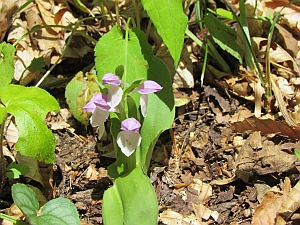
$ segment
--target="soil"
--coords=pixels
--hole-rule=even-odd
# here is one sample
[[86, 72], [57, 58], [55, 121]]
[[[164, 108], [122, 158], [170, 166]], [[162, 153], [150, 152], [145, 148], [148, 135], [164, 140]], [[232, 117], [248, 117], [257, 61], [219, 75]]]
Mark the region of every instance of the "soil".
[[[297, 161], [283, 171], [275, 165], [267, 165], [273, 169], [266, 171], [259, 159], [251, 158], [246, 162], [240, 159], [239, 155], [248, 140], [252, 137], [260, 139], [260, 143], [271, 145], [288, 143], [297, 145], [297, 141], [284, 136], [262, 134], [258, 132], [251, 132], [237, 133], [232, 129], [228, 119], [238, 111], [245, 107], [252, 110], [253, 104], [208, 85], [201, 88], [197, 84], [194, 89], [183, 89], [175, 93], [176, 96], [183, 96], [189, 99], [189, 104], [176, 108], [176, 116], [172, 129], [164, 132], [159, 139], [155, 147], [149, 172], [150, 179], [155, 189], [159, 205], [160, 215], [159, 224], [198, 224], [191, 219], [187, 222], [188, 216], [195, 213], [195, 205], [204, 204], [210, 211], [208, 216], [200, 218], [203, 224], [251, 224], [253, 214], [259, 204], [263, 192], [259, 189], [259, 185], [266, 187], [278, 186], [288, 177], [293, 185], [299, 180], [299, 174]], [[57, 161], [53, 178], [55, 179], [54, 196], [66, 197], [73, 201], [79, 211], [82, 222], [89, 224], [102, 224], [101, 204], [104, 191], [112, 185], [113, 181], [107, 176], [107, 168], [115, 159], [111, 157], [105, 157], [113, 154], [102, 152], [110, 148], [109, 136], [105, 139], [99, 140], [94, 136], [91, 128], [80, 125], [74, 118], [70, 117], [67, 122], [72, 125], [70, 128], [54, 131], [58, 137], [58, 141], [56, 149], [56, 157]], [[201, 199], [198, 195], [204, 191], [197, 186], [198, 182], [210, 188], [211, 193]], [[172, 214], [173, 219], [166, 220], [164, 212], [177, 212], [176, 216]], [[239, 169], [251, 161], [255, 161], [256, 166]], [[226, 103], [229, 107], [228, 112], [222, 112], [220, 105]], [[256, 152], [262, 150], [264, 146], [254, 146], [250, 146]], [[299, 224], [297, 219], [289, 224]], [[217, 212], [218, 216], [213, 218], [213, 212]], [[248, 174], [237, 175], [237, 171]], [[54, 93], [60, 95], [60, 91], [55, 90]], [[240, 146], [236, 140], [240, 140]], [[178, 219], [179, 214], [182, 218]]]

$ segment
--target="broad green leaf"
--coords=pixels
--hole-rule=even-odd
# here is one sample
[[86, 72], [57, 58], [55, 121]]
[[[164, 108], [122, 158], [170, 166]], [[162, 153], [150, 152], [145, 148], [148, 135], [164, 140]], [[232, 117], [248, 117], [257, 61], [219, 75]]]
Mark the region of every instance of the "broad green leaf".
[[107, 73], [114, 73], [117, 67], [124, 66], [124, 71], [123, 75], [122, 80], [129, 83], [138, 78], [147, 78], [147, 73], [148, 65], [142, 54], [138, 39], [136, 35], [133, 31], [129, 30], [129, 40], [123, 38], [123, 34], [118, 26], [114, 26], [107, 34], [103, 35], [97, 44], [95, 48], [95, 57], [96, 55], [95, 63], [98, 76], [98, 79], [101, 80], [102, 76]]
[[39, 160], [48, 163], [52, 163], [55, 161], [54, 152], [56, 140], [53, 134], [47, 127], [44, 121], [48, 112], [53, 111], [59, 111], [59, 106], [55, 99], [50, 94], [44, 90], [36, 87], [25, 87], [17, 85], [9, 85], [0, 90], [0, 98], [6, 109], [6, 111], [14, 116], [19, 130], [19, 138], [15, 147], [22, 154], [27, 156], [34, 157]]
[[[141, 146], [137, 148], [135, 155], [137, 165], [143, 167], [145, 172], [147, 171], [154, 145], [160, 134], [165, 130], [171, 127], [175, 116], [173, 91], [170, 76], [167, 68], [164, 63], [153, 55], [150, 45], [145, 40], [145, 34], [141, 31], [137, 29], [132, 30], [139, 39], [139, 44], [142, 48], [142, 52], [149, 65], [147, 76], [143, 79], [153, 80], [160, 84], [163, 88], [160, 92], [154, 93], [149, 95], [147, 117], [141, 119], [141, 133], [142, 139]], [[117, 161], [109, 167], [109, 175], [115, 178], [127, 171], [121, 170], [126, 168], [123, 164], [128, 160], [133, 160], [128, 158], [119, 151], [117, 153]], [[114, 118], [111, 128], [111, 133], [115, 139], [120, 130], [120, 126], [117, 122], [117, 118]], [[138, 107], [139, 105], [140, 94], [136, 93], [131, 96]], [[139, 78], [144, 78], [135, 73], [135, 77], [130, 77], [132, 81]], [[133, 101], [129, 105], [135, 112]], [[115, 116], [112, 113], [111, 116]], [[124, 80], [125, 82], [129, 81]]]
[[145, 175], [142, 170], [141, 167], [137, 167], [132, 171], [128, 174], [117, 178], [114, 185], [110, 188], [104, 192], [102, 209], [104, 224], [107, 225], [153, 225], [157, 225], [158, 213], [158, 207], [155, 193], [148, 176]]
[[47, 114], [51, 111], [55, 111], [58, 112], [59, 106], [57, 102], [54, 97], [53, 97], [46, 91], [37, 87], [26, 87], [18, 85], [9, 85], [0, 91], [0, 96], [2, 103], [7, 107], [7, 111], [12, 108], [19, 109], [17, 108], [22, 108], [30, 113], [34, 113], [38, 115], [41, 119], [45, 119]]
[[182, 0], [174, 0], [170, 1], [164, 0], [142, 0], [142, 4], [161, 37], [168, 48], [170, 53], [174, 60], [174, 65], [176, 69], [177, 67], [182, 49], [184, 40], [184, 35], [188, 20], [187, 16], [184, 13], [182, 7]]
[[75, 206], [69, 199], [63, 198], [57, 198], [50, 201], [45, 204], [42, 209], [39, 218], [37, 215], [39, 208], [39, 203], [37, 199], [34, 191], [30, 188], [23, 184], [18, 183], [13, 185], [12, 190], [12, 196], [14, 201], [23, 213], [31, 225], [46, 225], [44, 224], [51, 225], [79, 225], [80, 223], [79, 216]]
[[75, 206], [70, 200], [65, 198], [59, 197], [48, 202], [44, 205], [41, 211], [41, 215], [38, 218], [38, 225], [45, 225], [43, 224], [52, 225], [79, 225], [80, 223], [79, 216], [77, 210]]
[[68, 84], [66, 88], [65, 96], [67, 101], [67, 103], [71, 110], [74, 117], [80, 122], [86, 125], [88, 124], [88, 120], [89, 116], [87, 111], [83, 110], [83, 108], [87, 103], [92, 98], [95, 93], [99, 93], [100, 89], [97, 80], [97, 76], [93, 74], [86, 73], [86, 75], [87, 79], [84, 78], [83, 72], [79, 71], [75, 76]]
[[39, 209], [39, 204], [35, 196], [35, 195], [34, 191], [26, 186], [25, 184], [17, 183], [12, 186], [12, 196], [14, 201], [26, 217], [36, 216], [36, 214]]
[[6, 169], [7, 170], [6, 174], [8, 178], [15, 179], [19, 178], [21, 176], [19, 175], [23, 175], [25, 174], [29, 171], [29, 167], [27, 165], [21, 164], [16, 164], [16, 162], [12, 162]]
[[3, 42], [0, 45], [0, 89], [3, 88], [10, 83], [13, 78], [14, 74], [14, 62], [15, 48], [10, 44]]
[[150, 94], [148, 99], [148, 103], [147, 116], [144, 120], [140, 131], [142, 138], [140, 149], [140, 165], [144, 167], [144, 171], [147, 171], [149, 165], [153, 150], [155, 144], [157, 139], [162, 132], [172, 127], [175, 115], [175, 107], [174, 98], [171, 80], [168, 69], [164, 63], [159, 59], [154, 56], [152, 60], [149, 64], [148, 79], [153, 80], [160, 84], [163, 88], [161, 91], [154, 94]]
[[220, 21], [213, 15], [209, 13], [207, 13], [204, 18], [205, 24], [209, 31], [213, 39], [222, 49], [226, 51], [233, 56], [238, 60], [241, 65], [242, 63], [242, 50], [238, 44], [237, 41], [237, 35], [235, 31], [231, 28]]

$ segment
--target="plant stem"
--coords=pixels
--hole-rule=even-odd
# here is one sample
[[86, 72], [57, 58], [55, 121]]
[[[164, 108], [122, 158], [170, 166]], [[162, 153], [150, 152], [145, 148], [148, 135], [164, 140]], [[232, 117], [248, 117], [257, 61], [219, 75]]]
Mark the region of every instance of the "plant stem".
[[4, 193], [2, 191], [5, 185], [6, 181], [6, 167], [4, 158], [3, 153], [3, 139], [5, 123], [7, 116], [5, 113], [5, 117], [4, 115], [3, 120], [0, 125], [0, 141], [1, 145], [0, 154], [0, 195]]
[[275, 11], [273, 21], [271, 21], [271, 26], [269, 31], [268, 38], [267, 46], [265, 55], [266, 73], [265, 77], [266, 85], [266, 96], [269, 97], [272, 95], [272, 89], [271, 85], [272, 85], [270, 77], [271, 76], [270, 63], [270, 57], [269, 57], [271, 42], [272, 42], [272, 38], [274, 30], [276, 24], [280, 18], [281, 14]]
[[133, 4], [136, 17], [137, 28], [140, 29], [140, 19], [139, 10], [135, 0], [132, 0], [132, 4]]
[[21, 225], [28, 225], [28, 224], [22, 221], [18, 220], [11, 216], [1, 213], [0, 214], [0, 218], [3, 219], [7, 220], [8, 221], [14, 223], [12, 224]]

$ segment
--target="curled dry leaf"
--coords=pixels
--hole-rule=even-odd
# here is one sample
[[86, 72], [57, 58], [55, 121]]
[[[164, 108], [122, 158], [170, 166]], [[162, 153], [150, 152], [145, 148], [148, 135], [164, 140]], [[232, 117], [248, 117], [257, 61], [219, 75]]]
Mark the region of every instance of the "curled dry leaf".
[[289, 153], [281, 150], [286, 148], [286, 146], [276, 145], [270, 141], [264, 141], [261, 144], [259, 140], [257, 142], [259, 133], [257, 132], [248, 137], [245, 143], [240, 150], [235, 162], [236, 168], [236, 172], [237, 176], [247, 182], [248, 177], [246, 175], [250, 176], [254, 173], [260, 175], [268, 174], [273, 173], [280, 173], [285, 172], [295, 167], [298, 163], [298, 159], [293, 153]]
[[284, 18], [283, 22], [288, 26], [298, 32], [300, 31], [300, 22], [299, 24], [300, 18], [300, 7], [294, 4], [285, 5], [291, 1], [285, 0], [280, 1], [274, 0], [263, 0], [262, 2], [266, 11], [267, 16], [270, 12], [270, 9], [272, 9], [277, 12], [281, 12], [279, 13], [283, 14]]
[[[284, 63], [284, 65], [288, 71], [296, 71], [300, 75], [300, 71], [297, 65], [297, 64], [292, 56], [280, 46], [276, 43], [272, 42], [271, 45], [269, 53], [270, 62], [274, 65], [272, 66], [278, 67], [278, 65], [276, 64], [283, 63]], [[265, 59], [265, 54], [268, 40], [265, 38], [258, 37], [254, 37], [253, 40], [256, 44], [255, 48], [254, 46], [254, 52], [255, 50], [257, 56], [261, 59]]]
[[181, 214], [171, 210], [165, 210], [160, 214], [159, 219], [162, 222], [167, 225], [203, 225], [207, 223], [200, 223], [194, 215], [185, 216]]
[[212, 195], [212, 188], [210, 184], [205, 183], [198, 179], [193, 179], [193, 182], [190, 186], [194, 189], [198, 191], [198, 199], [199, 199], [201, 204], [205, 204], [209, 200]]
[[281, 191], [276, 187], [272, 188], [268, 191], [266, 193], [263, 197], [263, 199], [261, 203], [256, 209], [254, 213], [251, 225], [274, 225], [274, 222], [277, 215], [277, 213], [281, 206], [287, 197], [290, 187], [290, 180], [286, 178]]
[[202, 204], [193, 204], [193, 208], [195, 213], [198, 220], [198, 221], [207, 220], [211, 217], [216, 221], [218, 220], [219, 214], [217, 211], [213, 211], [208, 208]]
[[279, 134], [283, 135], [288, 136], [295, 139], [300, 139], [300, 127], [298, 126], [290, 126], [285, 122], [280, 121], [276, 121], [269, 119], [249, 118], [250, 119], [246, 119], [241, 122], [237, 122], [232, 124], [231, 129], [235, 130], [237, 132], [242, 133], [246, 131], [252, 130], [253, 131], [260, 131], [267, 134]]
[[278, 211], [278, 215], [276, 221], [276, 225], [285, 225], [287, 221], [292, 215], [292, 214], [300, 208], [300, 181], [297, 182], [297, 183], [292, 189], [285, 199], [285, 200]]

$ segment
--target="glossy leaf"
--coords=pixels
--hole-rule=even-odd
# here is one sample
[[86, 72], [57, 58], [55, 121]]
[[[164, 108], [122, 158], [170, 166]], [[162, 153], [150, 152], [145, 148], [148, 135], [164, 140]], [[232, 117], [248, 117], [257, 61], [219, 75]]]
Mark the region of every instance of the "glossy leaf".
[[99, 93], [100, 89], [97, 80], [97, 76], [93, 74], [86, 73], [86, 75], [87, 79], [84, 78], [83, 72], [79, 71], [75, 76], [68, 84], [66, 88], [65, 96], [67, 101], [67, 103], [71, 110], [74, 117], [80, 122], [86, 125], [88, 124], [88, 122], [89, 116], [87, 111], [82, 108], [88, 103], [95, 93]]
[[174, 0], [170, 1], [162, 0], [142, 0], [142, 4], [161, 37], [168, 48], [170, 53], [174, 60], [174, 65], [176, 69], [177, 67], [183, 46], [185, 30], [187, 25], [188, 19], [186, 15], [184, 14], [182, 6], [182, 0]]
[[111, 30], [100, 39], [95, 48], [95, 57], [96, 55], [95, 63], [98, 76], [98, 79], [101, 80], [103, 75], [107, 73], [114, 73], [117, 67], [122, 66], [124, 67], [123, 75], [122, 80], [128, 83], [130, 83], [138, 78], [145, 78], [147, 74], [148, 65], [142, 54], [138, 39], [136, 35], [133, 31], [129, 30], [129, 39], [123, 38], [123, 34], [118, 26], [114, 26]]
[[0, 85], [0, 89], [3, 88], [10, 83], [13, 78], [14, 74], [14, 62], [15, 48], [10, 44], [3, 42], [0, 45], [0, 54], [1, 52], [0, 61]]
[[55, 161], [54, 152], [56, 140], [54, 136], [44, 122], [47, 114], [51, 111], [59, 111], [59, 106], [57, 102], [49, 93], [42, 89], [35, 87], [25, 87], [17, 85], [9, 85], [0, 90], [0, 98], [5, 108], [6, 113], [12, 114], [15, 118], [19, 131], [19, 138], [15, 147], [22, 154], [27, 156], [34, 157], [39, 160], [44, 161], [47, 163], [52, 163]]
[[141, 167], [137, 167], [132, 171], [129, 174], [116, 178], [114, 186], [105, 191], [103, 199], [103, 219], [105, 225], [131, 225], [138, 224], [149, 225], [153, 225], [157, 224], [158, 212], [158, 207], [155, 193], [148, 176], [144, 174]]

